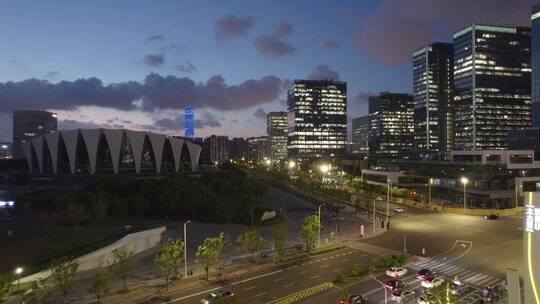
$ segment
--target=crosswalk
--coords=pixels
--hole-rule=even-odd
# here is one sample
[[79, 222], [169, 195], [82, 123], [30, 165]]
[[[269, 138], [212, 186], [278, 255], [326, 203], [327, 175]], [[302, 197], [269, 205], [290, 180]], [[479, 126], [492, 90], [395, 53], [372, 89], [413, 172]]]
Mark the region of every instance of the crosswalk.
[[350, 247], [370, 254], [377, 255], [398, 255], [404, 253], [399, 251], [381, 247], [374, 245], [361, 242], [357, 242], [349, 244], [348, 243], [348, 247]]
[[425, 260], [412, 264], [410, 268], [419, 269], [428, 268], [435, 271], [437, 273], [444, 276], [457, 279], [468, 284], [481, 287], [488, 286], [493, 286], [498, 285], [504, 283], [504, 280], [488, 275], [468, 270], [456, 265], [451, 264], [447, 261], [442, 260]]

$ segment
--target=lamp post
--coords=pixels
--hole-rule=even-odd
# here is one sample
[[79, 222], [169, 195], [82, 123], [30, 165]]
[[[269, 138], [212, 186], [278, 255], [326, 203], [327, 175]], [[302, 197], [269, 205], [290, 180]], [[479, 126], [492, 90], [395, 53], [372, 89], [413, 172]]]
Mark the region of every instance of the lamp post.
[[388, 226], [389, 216], [389, 209], [390, 195], [392, 183], [391, 179], [388, 178], [387, 181], [387, 200], [386, 213], [386, 217], [385, 222]]
[[[518, 208], [519, 204], [518, 202], [519, 196], [518, 186], [516, 182], [515, 189], [515, 208]], [[522, 184], [520, 184], [519, 187], [522, 188]]]
[[19, 289], [20, 286], [20, 282], [21, 274], [23, 273], [23, 269], [22, 267], [18, 267], [15, 269], [15, 273], [17, 277], [17, 283]]
[[318, 228], [318, 232], [317, 247], [320, 247], [321, 230], [321, 208], [323, 205], [324, 204], [320, 204], [318, 207], [318, 221], [319, 223]]
[[184, 277], [187, 277], [187, 224], [191, 222], [189, 219], [188, 221], [184, 222], [184, 262], [185, 266], [184, 273]]
[[466, 185], [467, 185], [469, 181], [468, 178], [464, 177], [463, 176], [460, 180], [463, 185], [464, 193], [464, 209], [465, 213], [467, 209], [466, 198]]
[[290, 173], [291, 175], [292, 171], [296, 165], [296, 163], [295, 162], [291, 160], [291, 161], [288, 162], [289, 175]]
[[379, 200], [379, 201], [383, 199], [379, 196], [373, 201], [373, 232], [373, 236], [375, 235], [376, 229], [376, 222], [375, 224], [376, 218], [376, 201]]
[[431, 184], [432, 186], [432, 178], [429, 178], [428, 183], [428, 208], [431, 209], [432, 199]]

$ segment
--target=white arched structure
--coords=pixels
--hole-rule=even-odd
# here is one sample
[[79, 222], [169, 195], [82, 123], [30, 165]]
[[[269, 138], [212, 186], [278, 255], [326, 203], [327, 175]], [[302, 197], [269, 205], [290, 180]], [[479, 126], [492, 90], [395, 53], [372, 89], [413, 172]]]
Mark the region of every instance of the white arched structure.
[[[96, 174], [100, 169], [97, 165], [100, 157], [103, 157], [103, 152], [107, 147], [110, 154], [114, 174], [119, 174], [120, 161], [126, 152], [123, 148], [124, 140], [128, 143], [132, 153], [136, 174], [141, 172], [143, 154], [145, 150], [145, 142], [147, 137], [150, 144], [146, 149], [150, 149], [154, 156], [156, 174], [162, 173], [164, 150], [168, 143], [171, 147], [175, 173], [179, 172], [182, 161], [182, 151], [187, 148], [191, 170], [197, 170], [201, 150], [200, 146], [180, 138], [140, 131], [117, 129], [75, 129], [37, 137], [22, 145], [30, 172], [43, 174], [48, 173], [57, 174], [60, 161], [60, 154], [66, 154], [71, 174], [75, 174], [78, 170], [81, 160], [77, 159], [85, 150], [88, 155], [88, 162], [90, 174]], [[52, 172], [47, 172], [51, 168], [44, 163], [48, 161], [45, 157], [47, 151], [51, 159]], [[65, 150], [60, 151], [61, 143], [65, 146]], [[38, 168], [32, 168], [37, 162]], [[86, 154], [82, 154], [85, 159]]]

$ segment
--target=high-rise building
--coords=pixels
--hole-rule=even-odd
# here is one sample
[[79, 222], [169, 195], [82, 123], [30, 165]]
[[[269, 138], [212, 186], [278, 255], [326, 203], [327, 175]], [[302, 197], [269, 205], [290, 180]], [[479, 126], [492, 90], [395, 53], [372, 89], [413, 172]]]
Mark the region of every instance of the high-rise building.
[[295, 80], [288, 94], [288, 157], [301, 163], [311, 163], [318, 160], [328, 160], [333, 161], [345, 157], [347, 140], [347, 82], [328, 80]]
[[370, 121], [369, 114], [368, 116], [364, 116], [352, 119], [352, 149], [351, 154], [355, 157], [366, 157], [369, 153], [369, 139]]
[[269, 155], [268, 150], [268, 141], [267, 136], [259, 136], [257, 137], [253, 137], [247, 138], [248, 144], [248, 160], [257, 163], [263, 162]]
[[18, 159], [24, 158], [25, 156], [22, 149], [22, 145], [33, 138], [45, 134], [57, 132], [57, 114], [44, 111], [13, 111], [13, 158]]
[[286, 160], [287, 156], [287, 112], [269, 112], [267, 115], [267, 132], [269, 148], [269, 155], [271, 159], [274, 163]]
[[228, 136], [211, 135], [205, 139], [204, 144], [203, 150], [207, 150], [205, 152], [207, 156], [209, 162], [216, 163], [222, 163], [228, 161], [229, 158], [228, 153]]
[[409, 157], [413, 149], [414, 119], [414, 101], [413, 96], [409, 94], [383, 92], [376, 96], [369, 97], [369, 113], [370, 121], [369, 144], [369, 161], [376, 161], [379, 159], [399, 159]]
[[532, 41], [531, 45], [532, 75], [531, 91], [532, 95], [532, 123], [533, 127], [540, 128], [540, 3], [538, 3], [533, 6], [531, 19], [532, 25], [531, 33]]
[[12, 151], [12, 144], [1, 141], [0, 142], [0, 160], [3, 160], [12, 159], [13, 156]]
[[531, 126], [531, 29], [525, 27], [473, 24], [453, 34], [454, 52], [454, 72], [455, 148], [459, 150], [504, 149], [507, 145], [507, 136], [509, 131], [527, 128]]
[[184, 136], [189, 139], [193, 139], [195, 136], [195, 111], [194, 107], [186, 107], [184, 113], [184, 126], [185, 124]]
[[453, 92], [453, 45], [448, 43], [433, 43], [413, 51], [413, 92], [415, 105], [414, 108], [414, 149], [421, 158], [429, 158], [440, 152], [451, 151], [453, 148], [454, 141]]
[[248, 149], [248, 142], [247, 140], [243, 138], [238, 138], [236, 137], [229, 141], [229, 158], [232, 159], [239, 160], [243, 159], [247, 159]]

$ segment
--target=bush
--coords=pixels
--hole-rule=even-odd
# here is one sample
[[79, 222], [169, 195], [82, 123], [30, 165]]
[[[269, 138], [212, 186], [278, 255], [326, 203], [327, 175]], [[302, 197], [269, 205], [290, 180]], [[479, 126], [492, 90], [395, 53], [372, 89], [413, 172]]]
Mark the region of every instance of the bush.
[[346, 282], [347, 281], [347, 277], [344, 275], [340, 273], [338, 273], [334, 282], [336, 284], [342, 284]]
[[351, 272], [351, 276], [356, 277], [361, 275], [361, 271], [360, 266], [356, 264], [356, 265], [353, 266]]

